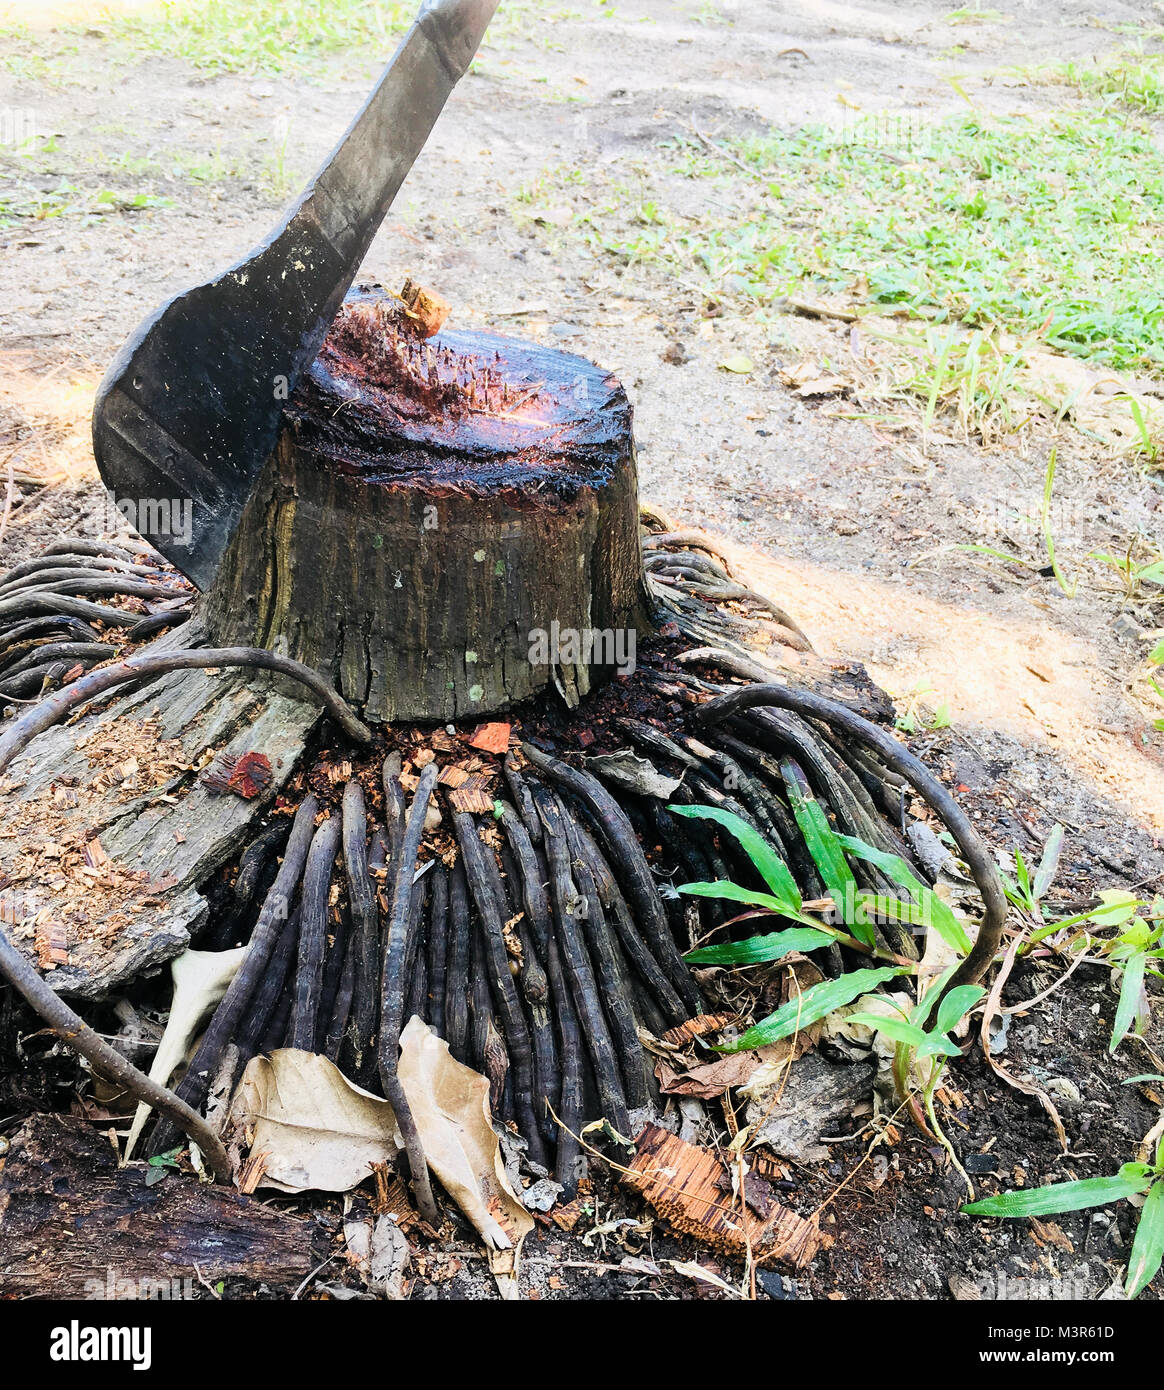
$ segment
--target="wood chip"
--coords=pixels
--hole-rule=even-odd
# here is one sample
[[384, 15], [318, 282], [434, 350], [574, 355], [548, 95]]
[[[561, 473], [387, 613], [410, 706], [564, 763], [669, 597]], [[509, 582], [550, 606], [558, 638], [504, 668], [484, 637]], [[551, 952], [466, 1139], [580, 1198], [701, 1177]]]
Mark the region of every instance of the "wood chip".
[[456, 789], [463, 786], [470, 781], [470, 774], [461, 767], [455, 764], [449, 764], [442, 769], [438, 776], [438, 782], [447, 787]]
[[478, 727], [469, 740], [470, 746], [489, 753], [500, 754], [508, 750], [512, 726], [508, 723], [487, 723]]
[[675, 1231], [691, 1236], [709, 1246], [735, 1258], [746, 1258], [750, 1253], [783, 1260], [801, 1269], [811, 1261], [823, 1241], [816, 1224], [775, 1202], [766, 1219], [760, 1219], [748, 1208], [739, 1211], [718, 1184], [731, 1177], [728, 1165], [716, 1152], [692, 1145], [660, 1127], [648, 1124], [638, 1138], [635, 1157], [620, 1179], [637, 1191]]
[[725, 1028], [738, 1020], [739, 1015], [732, 1012], [712, 1015], [700, 1015], [669, 1030], [662, 1035], [662, 1040], [677, 1047], [685, 1046], [695, 1039], [720, 1032]]
[[38, 924], [35, 930], [34, 943], [40, 968], [47, 971], [69, 963], [69, 958], [67, 931], [60, 923], [51, 922]]
[[449, 793], [449, 801], [453, 808], [458, 811], [483, 814], [493, 812], [494, 798], [487, 792], [468, 787], [464, 787]]

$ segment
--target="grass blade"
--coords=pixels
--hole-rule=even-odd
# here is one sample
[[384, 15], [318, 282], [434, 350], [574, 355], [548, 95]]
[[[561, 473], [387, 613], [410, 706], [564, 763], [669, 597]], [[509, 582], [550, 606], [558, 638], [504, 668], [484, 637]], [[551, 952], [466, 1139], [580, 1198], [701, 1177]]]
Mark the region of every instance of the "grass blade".
[[834, 938], [828, 934], [808, 928], [793, 928], [781, 932], [755, 936], [739, 942], [725, 943], [696, 949], [686, 954], [685, 959], [688, 963], [698, 965], [741, 965], [775, 961], [794, 951], [806, 953], [830, 944]]
[[717, 807], [669, 805], [670, 812], [690, 818], [707, 819], [715, 822], [730, 832], [743, 849], [773, 893], [786, 906], [799, 911], [802, 901], [800, 893], [791, 872], [763, 837], [751, 826], [735, 814]]
[[1141, 1212], [1134, 1239], [1128, 1268], [1125, 1292], [1128, 1299], [1134, 1299], [1154, 1278], [1164, 1258], [1164, 1179], [1156, 1182], [1150, 1190]]
[[871, 863], [893, 882], [913, 895], [922, 915], [895, 919], [932, 926], [946, 943], [964, 955], [969, 953], [971, 946], [963, 926], [947, 903], [929, 887], [916, 877], [904, 859], [891, 853], [879, 850], [854, 837], [840, 835], [837, 839], [848, 854]]
[[832, 899], [839, 918], [857, 939], [869, 946], [876, 944], [874, 932], [858, 902], [856, 880], [846, 859], [840, 839], [829, 823], [823, 808], [811, 792], [802, 770], [791, 758], [782, 758], [780, 764], [794, 816], [811, 856]]
[[676, 891], [682, 894], [699, 897], [729, 900], [762, 907], [775, 912], [790, 910], [786, 904], [776, 897], [743, 887], [727, 880], [696, 882], [679, 885]]
[[1132, 1027], [1138, 1011], [1147, 962], [1147, 952], [1139, 951], [1129, 957], [1125, 966], [1108, 1054], [1114, 1054]]
[[733, 1045], [715, 1049], [724, 1052], [733, 1052], [757, 1048], [780, 1040], [816, 1021], [873, 989], [883, 981], [908, 972], [906, 966], [859, 970], [812, 986], [801, 994], [789, 1000], [772, 1014], [750, 1029]]
[[1009, 1218], [1049, 1215], [1099, 1206], [1146, 1191], [1152, 1180], [1151, 1170], [1144, 1164], [1126, 1164], [1118, 1175], [1059, 1183], [1025, 1191], [1012, 1191], [966, 1205], [961, 1208], [964, 1214]]

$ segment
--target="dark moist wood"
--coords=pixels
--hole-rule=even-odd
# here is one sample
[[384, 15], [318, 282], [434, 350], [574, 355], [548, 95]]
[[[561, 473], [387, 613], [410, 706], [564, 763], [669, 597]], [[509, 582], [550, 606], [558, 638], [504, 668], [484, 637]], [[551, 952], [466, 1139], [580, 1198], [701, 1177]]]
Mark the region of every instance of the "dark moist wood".
[[429, 877], [427, 873], [414, 884], [409, 926], [409, 953], [405, 964], [406, 1000], [403, 1016], [405, 1022], [415, 1015], [428, 1023], [428, 973], [427, 944]]
[[492, 851], [481, 844], [475, 819], [466, 812], [453, 811], [452, 820], [464, 863], [469, 886], [483, 930], [490, 981], [512, 1068], [515, 1106], [520, 1130], [529, 1147], [530, 1158], [544, 1165], [546, 1156], [534, 1103], [534, 1078], [533, 1053], [530, 1031], [511, 971], [504, 936], [505, 896]]
[[289, 654], [335, 679], [339, 688], [373, 720], [456, 719], [503, 709], [557, 682], [573, 704], [611, 669], [600, 661], [531, 661], [531, 634], [539, 632], [650, 630], [638, 533], [637, 488], [630, 406], [619, 382], [584, 359], [532, 344], [475, 332], [439, 334], [425, 341], [390, 340], [375, 319], [375, 294], [342, 310], [318, 358], [289, 403], [277, 447], [258, 479], [206, 598], [206, 623], [215, 640], [269, 647], [286, 640]]
[[622, 879], [622, 884], [654, 954], [683, 1001], [695, 1013], [702, 1012], [702, 1001], [699, 990], [680, 954], [670, 931], [658, 891], [641, 847], [626, 815], [604, 786], [595, 778], [528, 744], [522, 744], [522, 752], [541, 772], [579, 798], [593, 813], [602, 833], [610, 861]]
[[[264, 902], [253, 930], [246, 957], [214, 1014], [182, 1082], [176, 1092], [183, 1101], [197, 1108], [205, 1098], [210, 1079], [217, 1070], [224, 1049], [232, 1040], [245, 1010], [261, 979], [265, 976], [273, 950], [291, 909], [293, 896], [301, 878], [311, 842], [318, 803], [310, 794], [300, 806], [294, 819], [280, 870]], [[150, 1156], [165, 1152], [173, 1142], [173, 1127], [161, 1120], [150, 1139], [148, 1149]]]
[[446, 984], [445, 1016], [446, 1036], [452, 1055], [458, 1060], [468, 1064], [470, 976], [470, 963], [472, 948], [472, 925], [463, 864], [459, 858], [449, 874], [449, 951]]
[[391, 1102], [407, 1155], [414, 1193], [420, 1213], [435, 1227], [439, 1222], [421, 1139], [398, 1073], [399, 1048], [406, 983], [404, 972], [409, 953], [414, 879], [427, 809], [438, 773], [435, 761], [423, 769], [404, 823], [399, 850], [393, 861], [393, 887], [386, 940], [382, 982], [380, 1035], [378, 1042], [379, 1073], [385, 1097]]
[[343, 851], [352, 927], [351, 951], [354, 967], [354, 988], [348, 1032], [351, 1057], [355, 1075], [363, 1077], [374, 1046], [379, 1010], [380, 943], [379, 938], [379, 913], [368, 865], [366, 808], [362, 786], [354, 779], [346, 784], [342, 807]]
[[616, 1053], [628, 1107], [641, 1108], [649, 1102], [644, 1067], [644, 1053], [638, 1036], [629, 979], [615, 936], [607, 921], [596, 880], [580, 842], [576, 825], [568, 807], [558, 797], [572, 855], [572, 872], [585, 904], [579, 915]]
[[587, 951], [580, 920], [584, 904], [572, 874], [569, 845], [560, 807], [555, 797], [543, 787], [533, 790], [542, 825], [549, 871], [556, 932], [567, 983], [572, 994], [588, 1052], [592, 1061], [604, 1116], [620, 1133], [627, 1134], [630, 1126], [626, 1099], [616, 1053]]
[[445, 1037], [445, 1002], [448, 944], [448, 881], [447, 872], [443, 864], [437, 863], [432, 871], [432, 882], [430, 892], [427, 944], [428, 962], [429, 1023], [438, 1036]]
[[331, 816], [318, 827], [314, 834], [303, 875], [298, 956], [295, 979], [290, 1043], [292, 1047], [311, 1052], [315, 1051], [327, 940], [330, 883], [341, 831], [339, 818]]
[[[63, 1116], [37, 1115], [15, 1137], [0, 1176], [0, 1297], [11, 1299], [83, 1299], [131, 1296], [125, 1290], [109, 1289], [109, 1280], [156, 1281], [158, 1297], [210, 1297], [199, 1281], [243, 1280], [246, 1290], [289, 1297], [327, 1254], [316, 1224], [249, 1197], [174, 1174], [148, 1186], [146, 1165], [120, 1169], [106, 1137], [86, 1122]], [[151, 1297], [139, 1284], [134, 1297]]]
[[563, 1186], [562, 1199], [567, 1202], [576, 1196], [582, 1158], [579, 1137], [583, 1119], [584, 1089], [584, 1047], [576, 1009], [563, 964], [556, 934], [552, 934], [548, 946], [548, 972], [559, 1036], [559, 1054], [562, 1058], [561, 1085], [556, 1110], [558, 1122], [556, 1141], [555, 1180]]

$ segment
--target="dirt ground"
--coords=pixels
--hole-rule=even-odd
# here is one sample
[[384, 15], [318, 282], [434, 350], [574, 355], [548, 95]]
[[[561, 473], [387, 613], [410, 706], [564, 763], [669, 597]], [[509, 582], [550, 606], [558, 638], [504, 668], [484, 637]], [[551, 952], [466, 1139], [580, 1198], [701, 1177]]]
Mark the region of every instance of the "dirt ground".
[[[594, 257], [557, 227], [524, 216], [514, 194], [562, 168], [582, 167], [616, 183], [692, 122], [708, 135], [840, 119], [849, 108], [938, 118], [972, 101], [995, 113], [1034, 109], [1052, 95], [1006, 76], [1015, 63], [1090, 58], [1115, 46], [1119, 24], [1145, 20], [1147, 7], [1101, 0], [1017, 7], [1004, 20], [950, 28], [941, 4], [624, 1], [610, 14], [544, 11], [525, 34], [490, 47], [457, 92], [365, 261], [364, 274], [392, 285], [411, 273], [454, 303], [454, 324], [523, 334], [588, 355], [623, 378], [635, 404], [642, 493], [679, 517], [725, 533], [740, 547], [753, 583], [788, 607], [822, 652], [859, 659], [903, 707], [912, 691], [948, 708], [950, 724], [914, 744], [957, 776], [993, 844], [1034, 853], [1056, 820], [1068, 829], [1059, 891], [1068, 902], [1108, 886], [1159, 888], [1164, 877], [1164, 758], [1128, 683], [1160, 614], [1089, 582], [1068, 599], [1052, 578], [1020, 576], [953, 547], [993, 539], [988, 522], [1005, 507], [1037, 511], [1049, 449], [1058, 444], [1059, 548], [1068, 570], [1091, 548], [1121, 550], [1135, 529], [1164, 530], [1164, 486], [1076, 434], [1034, 435], [991, 449], [951, 442], [931, 455], [795, 397], [778, 374], [802, 356], [843, 351], [842, 328], [790, 316], [775, 336], [745, 318], [705, 318], [702, 296], [677, 281]], [[130, 54], [109, 44], [97, 20], [89, 32], [4, 40], [0, 106], [33, 110], [55, 147], [20, 176], [33, 186], [167, 198], [169, 205], [19, 222], [0, 231], [0, 505], [6, 466], [55, 486], [19, 484], [0, 550], [2, 570], [74, 526], [97, 488], [86, 432], [92, 392], [112, 354], [141, 317], [172, 293], [247, 252], [346, 127], [383, 55], [325, 61], [311, 79], [207, 74], [173, 58]], [[1126, 1253], [1127, 1225], [1105, 1209], [1059, 1221], [1063, 1243], [1011, 1225], [955, 1221], [960, 1180], [908, 1132], [884, 1169], [871, 1158], [828, 1209], [835, 1246], [795, 1283], [761, 1288], [772, 1296], [947, 1298], [954, 1278], [1086, 1278], [1091, 1297], [1108, 1287]], [[967, 1101], [951, 1128], [964, 1152], [987, 1146], [1005, 1180], [1094, 1175], [1128, 1159], [1153, 1114], [1104, 1060], [1104, 1023], [1115, 1004], [1104, 973], [1085, 971], [1012, 1030], [1010, 1057], [1071, 1084], [1059, 1088], [1072, 1149], [1061, 1155], [1039, 1107], [999, 1083], [976, 1056], [956, 1074]], [[675, 1281], [590, 1272], [554, 1296], [676, 1296]], [[849, 1171], [863, 1146], [838, 1144], [826, 1171], [806, 1173], [795, 1202], [810, 1211]], [[1010, 1002], [1035, 994], [1050, 981], [1033, 968], [1012, 980]], [[717, 370], [727, 352], [753, 354], [760, 368], [745, 378]], [[675, 366], [663, 353], [678, 341], [687, 360]], [[456, 1279], [432, 1287], [434, 1297], [458, 1292]]]

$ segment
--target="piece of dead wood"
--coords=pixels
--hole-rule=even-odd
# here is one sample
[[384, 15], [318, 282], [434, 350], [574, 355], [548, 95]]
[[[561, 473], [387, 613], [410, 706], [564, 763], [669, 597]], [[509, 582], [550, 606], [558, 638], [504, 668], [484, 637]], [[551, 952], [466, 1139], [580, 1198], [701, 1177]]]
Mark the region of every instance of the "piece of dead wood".
[[740, 1018], [737, 1013], [722, 1013], [711, 1015], [700, 1015], [687, 1020], [662, 1034], [660, 1040], [675, 1047], [684, 1047], [694, 1039], [721, 1032]]
[[743, 1209], [719, 1186], [725, 1178], [730, 1182], [729, 1164], [716, 1152], [692, 1145], [658, 1126], [648, 1125], [638, 1137], [635, 1156], [620, 1179], [639, 1193], [674, 1231], [692, 1236], [704, 1244], [732, 1256], [779, 1259], [801, 1269], [813, 1259], [822, 1241], [816, 1223], [775, 1202], [766, 1218], [760, 1219], [745, 1205]]
[[753, 1128], [750, 1142], [767, 1146], [772, 1152], [808, 1165], [828, 1159], [828, 1147], [820, 1141], [823, 1134], [836, 1134], [838, 1125], [846, 1123], [857, 1105], [870, 1098], [876, 1066], [872, 1063], [833, 1064], [814, 1052], [787, 1066], [771, 1068], [767, 1078], [760, 1078], [744, 1092], [750, 1098], [745, 1120]]
[[512, 725], [508, 723], [493, 722], [480, 725], [468, 741], [471, 747], [498, 755], [508, 751]]
[[80, 1119], [38, 1114], [15, 1137], [0, 1176], [0, 1297], [29, 1298], [148, 1297], [175, 1290], [173, 1280], [213, 1283], [221, 1279], [242, 1279], [288, 1296], [326, 1256], [315, 1223], [282, 1212], [227, 1189], [170, 1172], [162, 1181], [146, 1182], [157, 1170], [144, 1166], [121, 1169], [109, 1140]]

